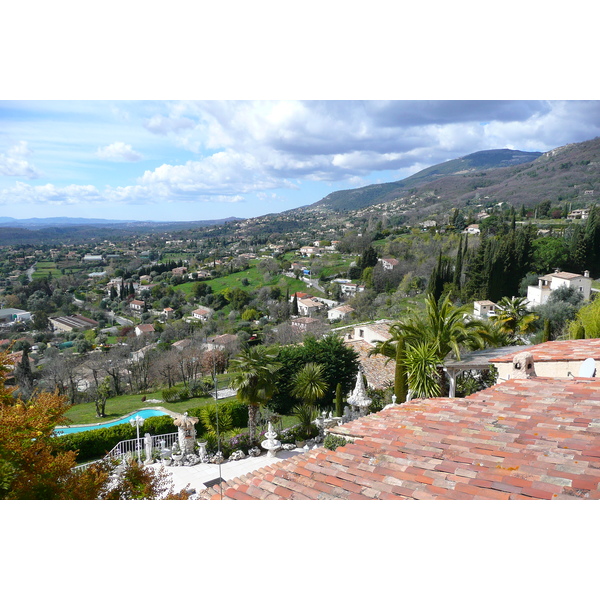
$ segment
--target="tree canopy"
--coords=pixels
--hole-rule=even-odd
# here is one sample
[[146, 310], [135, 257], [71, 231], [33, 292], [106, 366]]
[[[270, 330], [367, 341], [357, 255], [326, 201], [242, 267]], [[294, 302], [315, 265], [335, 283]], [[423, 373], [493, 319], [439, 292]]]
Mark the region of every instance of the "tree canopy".
[[56, 393], [36, 392], [28, 399], [13, 396], [14, 388], [6, 386], [6, 377], [10, 367], [6, 353], [0, 353], [0, 499], [34, 500], [121, 499], [152, 499], [167, 496], [171, 498], [188, 498], [186, 493], [174, 494], [165, 472], [157, 474], [151, 469], [138, 465], [136, 461], [125, 465], [121, 473], [117, 476], [117, 465], [110, 461], [102, 461], [82, 470], [72, 470], [76, 465], [76, 452], [64, 450], [61, 446], [61, 438], [54, 435], [55, 427], [66, 424], [65, 413], [69, 405], [65, 398]]

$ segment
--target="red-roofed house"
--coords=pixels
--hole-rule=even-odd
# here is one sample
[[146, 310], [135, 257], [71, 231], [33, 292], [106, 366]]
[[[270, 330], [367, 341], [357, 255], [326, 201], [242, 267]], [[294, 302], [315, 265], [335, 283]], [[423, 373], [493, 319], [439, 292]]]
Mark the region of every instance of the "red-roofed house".
[[399, 264], [399, 260], [398, 260], [394, 258], [381, 258], [377, 260], [382, 263], [382, 265], [385, 270], [392, 270]]
[[151, 324], [140, 324], [135, 327], [135, 333], [138, 337], [142, 335], [149, 334], [151, 334], [155, 332], [155, 327]]
[[141, 300], [132, 300], [129, 304], [129, 308], [137, 312], [143, 312], [145, 307], [145, 302]]
[[310, 298], [311, 298], [315, 297], [313, 295], [305, 292], [295, 292], [290, 298], [289, 302], [293, 302], [294, 298], [294, 296], [296, 296], [298, 300]]
[[192, 312], [192, 317], [203, 321], [207, 321], [210, 318], [214, 311], [212, 309], [205, 307], [200, 307]]

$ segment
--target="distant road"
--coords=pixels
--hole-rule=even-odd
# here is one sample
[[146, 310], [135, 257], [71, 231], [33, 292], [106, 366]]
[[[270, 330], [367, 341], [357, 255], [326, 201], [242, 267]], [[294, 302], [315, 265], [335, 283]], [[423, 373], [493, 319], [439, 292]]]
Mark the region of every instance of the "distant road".
[[118, 323], [118, 324], [127, 326], [129, 325], [133, 325], [133, 321], [130, 320], [123, 317], [117, 316], [111, 311], [108, 314], [112, 319]]

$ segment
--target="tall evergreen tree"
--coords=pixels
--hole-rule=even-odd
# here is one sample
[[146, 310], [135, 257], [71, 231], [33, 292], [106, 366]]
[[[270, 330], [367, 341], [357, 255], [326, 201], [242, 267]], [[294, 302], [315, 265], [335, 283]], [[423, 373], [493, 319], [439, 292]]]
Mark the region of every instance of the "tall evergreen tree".
[[600, 260], [600, 210], [596, 204], [591, 209], [586, 223], [584, 235], [584, 240], [586, 252], [586, 261], [581, 267], [580, 273], [587, 269], [594, 278], [600, 274], [600, 267], [598, 263]]
[[363, 252], [357, 264], [360, 268], [364, 270], [365, 268], [372, 267], [376, 266], [378, 261], [377, 253], [373, 247], [370, 244]]
[[440, 298], [444, 291], [444, 285], [453, 281], [453, 271], [451, 262], [447, 257], [443, 257], [441, 251], [439, 252], [437, 264], [430, 277], [427, 292], [433, 295], [436, 301]]
[[462, 247], [463, 237], [462, 234], [459, 240], [459, 244], [454, 268], [453, 283], [457, 291], [460, 291], [463, 260], [463, 252]]

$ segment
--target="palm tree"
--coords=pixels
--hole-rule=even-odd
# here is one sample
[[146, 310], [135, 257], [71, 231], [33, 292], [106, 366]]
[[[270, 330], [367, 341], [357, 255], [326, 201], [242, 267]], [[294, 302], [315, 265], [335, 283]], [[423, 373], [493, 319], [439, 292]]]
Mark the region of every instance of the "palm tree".
[[[481, 322], [477, 320], [469, 320], [465, 318], [467, 314], [465, 310], [452, 304], [448, 294], [436, 300], [432, 294], [428, 294], [425, 301], [425, 313], [418, 313], [413, 310], [404, 319], [393, 324], [390, 328], [391, 339], [377, 344], [373, 353], [379, 353], [395, 359], [398, 352], [397, 362], [402, 362], [406, 368], [409, 386], [414, 393], [415, 385], [421, 390], [428, 389], [428, 382], [418, 377], [426, 378], [432, 376], [426, 366], [432, 351], [438, 363], [437, 378], [439, 384], [444, 381], [441, 369], [444, 360], [451, 352], [459, 361], [461, 348], [476, 349], [485, 347], [485, 340], [481, 330]], [[420, 356], [424, 363], [421, 368], [416, 369], [416, 359]], [[403, 359], [398, 345], [403, 340], [405, 346]]]
[[511, 299], [504, 297], [497, 303], [498, 309], [495, 315], [490, 316], [490, 320], [499, 326], [500, 331], [508, 335], [513, 341], [512, 343], [524, 343], [523, 336], [534, 332], [536, 328], [537, 315], [530, 312], [527, 307], [527, 298], [515, 297]]
[[408, 384], [411, 391], [415, 397], [424, 398], [439, 396], [441, 388], [438, 382], [438, 358], [435, 343], [419, 340], [413, 345], [409, 345], [404, 361], [408, 375]]
[[243, 349], [236, 358], [230, 362], [235, 372], [230, 384], [237, 393], [237, 397], [248, 405], [248, 420], [249, 436], [252, 441], [256, 441], [256, 428], [257, 414], [261, 405], [265, 405], [271, 398], [277, 389], [275, 374], [282, 366], [277, 360], [277, 352], [264, 346], [256, 346]]
[[292, 391], [294, 395], [305, 400], [307, 404], [312, 405], [324, 396], [328, 389], [328, 385], [324, 375], [324, 366], [318, 363], [308, 362], [295, 374]]

